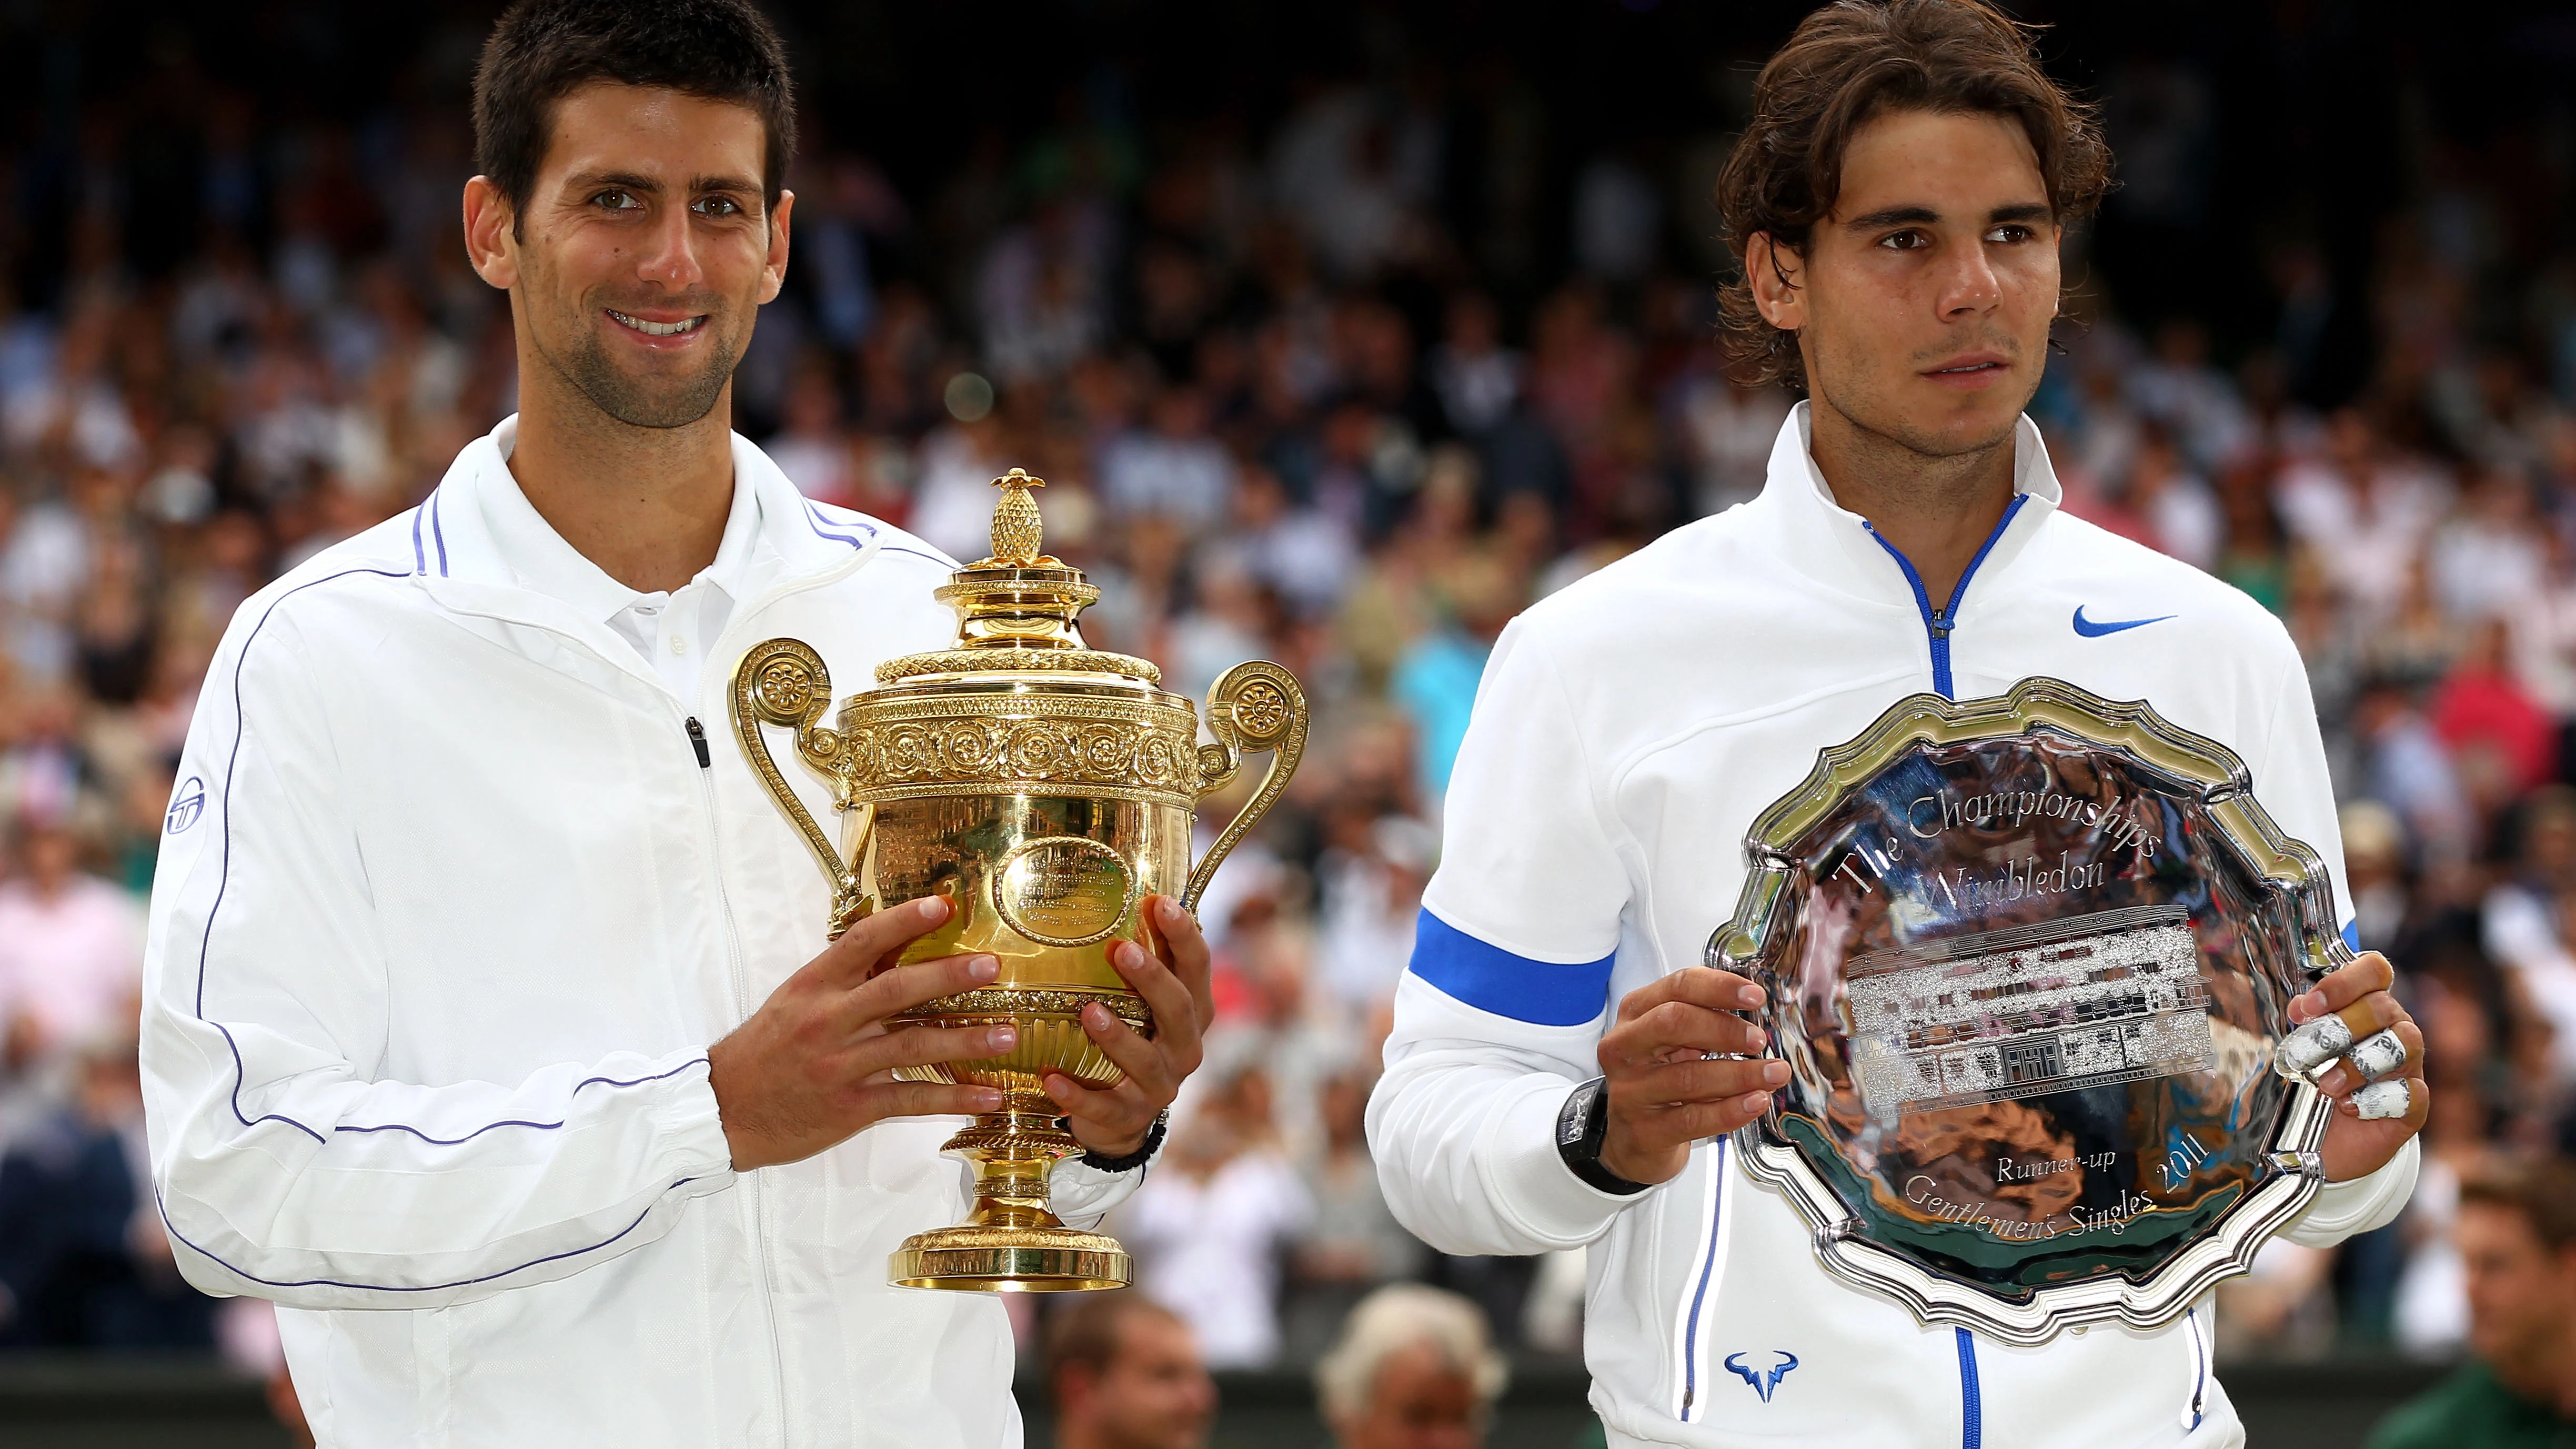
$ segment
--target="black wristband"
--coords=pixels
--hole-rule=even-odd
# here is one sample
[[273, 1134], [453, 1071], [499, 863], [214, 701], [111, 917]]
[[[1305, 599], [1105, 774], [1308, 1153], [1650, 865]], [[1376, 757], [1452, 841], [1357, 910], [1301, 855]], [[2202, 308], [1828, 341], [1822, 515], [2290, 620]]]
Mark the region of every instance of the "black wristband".
[[1573, 1088], [1559, 1112], [1555, 1141], [1561, 1158], [1579, 1180], [1604, 1193], [1628, 1197], [1646, 1191], [1652, 1184], [1636, 1183], [1614, 1174], [1601, 1165], [1599, 1155], [1606, 1137], [1607, 1105], [1606, 1080], [1598, 1076]]
[[1086, 1149], [1079, 1158], [1084, 1165], [1105, 1173], [1123, 1173], [1143, 1167], [1165, 1140], [1167, 1125], [1167, 1113], [1161, 1113], [1152, 1123], [1140, 1147], [1133, 1152], [1122, 1156], [1108, 1157]]

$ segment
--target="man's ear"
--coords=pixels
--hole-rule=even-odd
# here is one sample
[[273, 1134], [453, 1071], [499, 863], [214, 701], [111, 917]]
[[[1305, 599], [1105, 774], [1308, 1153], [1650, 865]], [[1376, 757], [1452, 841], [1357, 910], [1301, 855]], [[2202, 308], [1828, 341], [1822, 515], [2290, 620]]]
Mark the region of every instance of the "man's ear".
[[498, 289], [509, 290], [517, 283], [517, 245], [514, 229], [515, 212], [492, 179], [478, 174], [465, 183], [462, 202], [464, 239], [470, 263], [481, 278]]
[[760, 302], [765, 304], [776, 299], [782, 288], [790, 251], [790, 223], [794, 198], [793, 192], [782, 188], [777, 203], [771, 210], [768, 229], [768, 246]]
[[1799, 284], [1804, 262], [1797, 252], [1776, 243], [1769, 232], [1755, 232], [1747, 240], [1744, 262], [1747, 282], [1763, 319], [1777, 329], [1794, 332], [1805, 326], [1803, 290]]

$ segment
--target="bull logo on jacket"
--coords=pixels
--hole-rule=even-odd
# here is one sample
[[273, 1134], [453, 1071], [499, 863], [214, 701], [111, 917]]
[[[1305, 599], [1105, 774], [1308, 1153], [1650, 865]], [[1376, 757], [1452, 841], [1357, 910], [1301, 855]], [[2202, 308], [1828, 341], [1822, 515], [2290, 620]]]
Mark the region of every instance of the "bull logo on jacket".
[[1755, 1369], [1744, 1364], [1745, 1352], [1730, 1355], [1724, 1362], [1724, 1366], [1741, 1378], [1756, 1391], [1762, 1401], [1767, 1403], [1782, 1379], [1800, 1364], [1797, 1356], [1784, 1350], [1774, 1350], [1779, 1362], [1765, 1369]]

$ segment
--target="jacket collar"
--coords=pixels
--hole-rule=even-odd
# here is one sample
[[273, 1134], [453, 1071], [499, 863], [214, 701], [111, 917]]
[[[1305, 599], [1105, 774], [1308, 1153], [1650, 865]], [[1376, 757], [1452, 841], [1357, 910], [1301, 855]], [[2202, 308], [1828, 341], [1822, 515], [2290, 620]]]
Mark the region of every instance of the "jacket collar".
[[[1785, 557], [1794, 566], [1824, 584], [1869, 598], [1914, 607], [1910, 588], [1888, 554], [1870, 534], [1864, 517], [1839, 505], [1811, 454], [1811, 402], [1800, 400], [1783, 423], [1768, 464], [1766, 484], [1757, 504], [1774, 515]], [[2028, 500], [2015, 514], [1978, 572], [1980, 581], [2004, 572], [2063, 498], [2037, 425], [2025, 414], [2016, 423], [2014, 471], [2015, 491]]]
[[[585, 616], [609, 621], [645, 595], [611, 576], [566, 541], [533, 506], [506, 467], [498, 475], [484, 474], [476, 491], [477, 511], [489, 549], [476, 549], [475, 566], [520, 587], [561, 600]], [[758, 489], [742, 479], [738, 468], [728, 516], [714, 560], [691, 582], [711, 584], [737, 606], [747, 601], [751, 568], [763, 542], [758, 535], [762, 512]], [[515, 419], [503, 423], [488, 439], [506, 461], [515, 440]]]
[[[441, 602], [463, 611], [508, 618], [614, 641], [604, 621], [634, 595], [565, 543], [526, 500], [506, 462], [519, 420], [514, 415], [465, 447], [413, 520], [414, 571]], [[862, 517], [824, 510], [805, 499], [757, 446], [734, 434], [730, 443], [737, 487], [723, 542], [707, 575], [733, 598], [737, 618], [774, 591], [824, 583], [872, 560], [879, 548], [879, 531]]]

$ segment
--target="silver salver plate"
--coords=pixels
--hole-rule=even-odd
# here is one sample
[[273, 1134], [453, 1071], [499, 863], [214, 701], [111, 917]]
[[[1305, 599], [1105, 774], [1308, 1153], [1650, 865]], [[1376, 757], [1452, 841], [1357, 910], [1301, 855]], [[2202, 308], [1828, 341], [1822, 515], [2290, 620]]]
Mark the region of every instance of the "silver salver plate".
[[1997, 699], [1905, 698], [1851, 742], [1822, 752], [1809, 778], [1758, 818], [1747, 839], [1750, 872], [1734, 919], [1710, 939], [1707, 964], [1749, 976], [1770, 992], [1759, 1019], [1793, 1073], [1764, 1116], [1736, 1134], [1746, 1169], [1797, 1205], [1829, 1272], [1900, 1302], [1917, 1317], [2029, 1346], [2087, 1321], [2156, 1327], [2177, 1317], [2222, 1278], [2247, 1271], [2260, 1245], [2304, 1209], [2322, 1181], [2317, 1153], [2331, 1106], [2316, 1090], [2270, 1069], [2293, 996], [2353, 954], [2339, 935], [2328, 873], [2311, 847], [2285, 837], [2256, 800], [2246, 766], [2222, 744], [2173, 726], [2143, 702], [2114, 703], [2056, 679], [2030, 678]]

